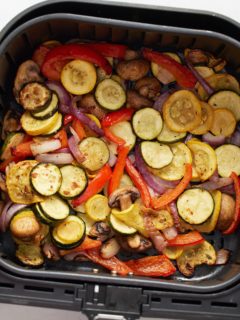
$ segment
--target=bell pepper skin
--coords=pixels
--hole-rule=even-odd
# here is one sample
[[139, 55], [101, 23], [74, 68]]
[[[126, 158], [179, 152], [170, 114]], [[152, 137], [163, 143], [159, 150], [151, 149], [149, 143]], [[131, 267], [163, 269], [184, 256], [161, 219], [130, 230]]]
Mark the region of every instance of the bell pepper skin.
[[0, 172], [5, 172], [7, 166], [12, 162], [16, 163], [24, 159], [20, 158], [22, 157], [11, 156], [11, 157], [7, 159], [0, 163]]
[[85, 45], [92, 49], [97, 51], [106, 57], [111, 57], [121, 59], [123, 59], [125, 55], [127, 48], [127, 46], [125, 45], [120, 44], [102, 43], [89, 43]]
[[132, 269], [134, 275], [142, 276], [159, 277], [167, 277], [175, 273], [176, 269], [170, 260], [164, 255], [160, 255], [156, 256], [150, 256], [134, 260], [126, 261], [126, 265]]
[[150, 207], [151, 203], [151, 197], [147, 186], [145, 182], [140, 174], [136, 169], [129, 159], [128, 157], [126, 160], [125, 168], [132, 181], [139, 191], [141, 195], [141, 198], [145, 207]]
[[148, 60], [157, 64], [169, 71], [175, 78], [177, 82], [181, 87], [190, 89], [194, 87], [197, 81], [197, 80], [190, 70], [185, 66], [184, 66], [165, 54], [145, 48], [143, 50], [143, 57]]
[[122, 146], [118, 147], [118, 158], [116, 164], [115, 164], [111, 180], [110, 180], [108, 188], [108, 193], [109, 195], [113, 192], [119, 187], [120, 183], [124, 170], [125, 164], [129, 150], [129, 147], [125, 146]]
[[102, 126], [104, 127], [108, 127], [113, 125], [122, 121], [127, 121], [131, 120], [132, 116], [135, 111], [135, 109], [131, 108], [122, 108], [122, 109], [112, 112], [108, 113], [102, 120]]
[[99, 240], [94, 240], [86, 236], [84, 240], [78, 247], [68, 250], [60, 250], [59, 252], [61, 256], [63, 256], [71, 253], [84, 251], [85, 250], [89, 250], [91, 249], [100, 247], [102, 244], [103, 243]]
[[64, 128], [62, 129], [54, 135], [54, 137], [60, 140], [61, 144], [61, 148], [68, 148], [68, 139], [67, 134], [65, 129]]
[[78, 59], [87, 61], [97, 65], [103, 69], [107, 74], [111, 74], [112, 70], [111, 66], [105, 57], [98, 52], [90, 48], [85, 45], [77, 44], [65, 44], [51, 49], [47, 54], [41, 67], [41, 71], [43, 75], [47, 78], [51, 80], [60, 80], [60, 73], [65, 63], [69, 61], [69, 60]]
[[235, 192], [236, 197], [235, 202], [235, 213], [234, 218], [231, 224], [228, 229], [224, 230], [223, 233], [225, 235], [231, 234], [236, 230], [239, 225], [240, 221], [240, 180], [236, 173], [234, 172], [233, 171], [230, 177], [233, 179]]
[[185, 167], [185, 174], [183, 178], [177, 186], [173, 189], [167, 192], [158, 198], [156, 198], [152, 199], [152, 205], [154, 209], [159, 209], [163, 208], [167, 205], [174, 201], [187, 187], [192, 177], [192, 165], [190, 164], [186, 164]]
[[114, 143], [115, 143], [119, 146], [121, 146], [125, 144], [126, 143], [124, 139], [121, 138], [116, 136], [110, 129], [109, 127], [103, 127], [104, 134], [107, 139]]
[[19, 158], [25, 158], [33, 156], [32, 151], [30, 147], [33, 142], [34, 141], [30, 141], [26, 142], [23, 142], [21, 143], [17, 146], [13, 148], [12, 149], [12, 155]]
[[72, 199], [72, 204], [75, 208], [76, 207], [88, 200], [91, 197], [96, 194], [100, 192], [107, 182], [111, 179], [112, 173], [110, 166], [107, 163], [97, 174], [88, 184], [88, 185], [85, 191], [78, 197], [73, 200]]
[[64, 118], [63, 122], [64, 126], [72, 122], [74, 118], [74, 116], [70, 114], [66, 114], [65, 116], [64, 114]]
[[80, 140], [84, 139], [87, 136], [83, 126], [81, 122], [79, 122], [81, 121], [75, 118], [72, 123], [72, 127], [75, 131], [77, 134]]
[[127, 264], [123, 262], [114, 256], [110, 258], [106, 259], [105, 259], [101, 257], [99, 248], [94, 248], [96, 249], [87, 250], [85, 253], [85, 254], [89, 259], [90, 260], [104, 267], [109, 270], [114, 271], [115, 271], [120, 275], [126, 275], [131, 272], [132, 272], [131, 268], [127, 266]]
[[181, 234], [177, 235], [174, 239], [170, 240], [168, 240], [168, 246], [179, 246], [183, 247], [185, 246], [194, 245], [202, 243], [205, 239], [202, 236], [198, 231], [191, 231], [186, 234]]

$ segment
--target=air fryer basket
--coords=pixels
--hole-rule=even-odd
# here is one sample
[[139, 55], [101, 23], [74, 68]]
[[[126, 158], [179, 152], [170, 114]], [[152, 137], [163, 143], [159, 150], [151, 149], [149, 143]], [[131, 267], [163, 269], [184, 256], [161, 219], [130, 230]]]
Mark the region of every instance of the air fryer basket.
[[[0, 103], [3, 111], [11, 105], [13, 80], [18, 65], [23, 61], [31, 57], [34, 48], [42, 42], [51, 39], [57, 39], [63, 42], [75, 38], [86, 40], [108, 41], [118, 43], [125, 43], [134, 48], [145, 46], [178, 50], [188, 47], [205, 49], [228, 60], [235, 75], [240, 78], [240, 44], [233, 38], [213, 31], [197, 30], [146, 23], [125, 21], [91, 16], [80, 15], [64, 12], [66, 13], [51, 13], [36, 17], [21, 24], [5, 36], [0, 46], [0, 90], [1, 98]], [[217, 267], [201, 267], [197, 269], [193, 278], [187, 279], [178, 274], [168, 279], [157, 279], [129, 276], [124, 277], [114, 276], [100, 268], [97, 274], [93, 272], [94, 265], [90, 263], [75, 263], [67, 262], [48, 263], [43, 268], [32, 270], [19, 266], [7, 254], [7, 241], [3, 241], [0, 254], [0, 268], [11, 274], [21, 277], [78, 283], [82, 281], [131, 286], [157, 288], [163, 290], [183, 291], [209, 293], [224, 290], [236, 284], [240, 278], [240, 250], [240, 239], [236, 234], [223, 237], [220, 233], [216, 232], [205, 237], [218, 249], [223, 247], [232, 251], [231, 261], [225, 266]]]

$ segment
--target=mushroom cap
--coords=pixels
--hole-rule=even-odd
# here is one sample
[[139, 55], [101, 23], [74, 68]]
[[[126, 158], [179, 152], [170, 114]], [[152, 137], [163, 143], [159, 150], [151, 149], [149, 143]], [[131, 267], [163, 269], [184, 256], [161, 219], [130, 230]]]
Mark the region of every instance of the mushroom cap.
[[112, 208], [119, 208], [120, 206], [120, 199], [123, 197], [127, 196], [131, 197], [132, 202], [135, 202], [136, 199], [140, 197], [140, 194], [137, 188], [133, 186], [128, 186], [126, 187], [120, 188], [114, 191], [109, 197], [109, 206]]

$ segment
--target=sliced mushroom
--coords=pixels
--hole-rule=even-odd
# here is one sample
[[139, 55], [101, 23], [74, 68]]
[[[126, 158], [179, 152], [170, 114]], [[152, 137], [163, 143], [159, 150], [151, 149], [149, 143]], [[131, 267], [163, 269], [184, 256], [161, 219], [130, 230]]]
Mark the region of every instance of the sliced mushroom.
[[151, 248], [152, 246], [152, 242], [148, 239], [139, 234], [128, 236], [118, 234], [117, 236], [116, 234], [116, 238], [119, 244], [124, 251], [131, 252], [143, 252]]
[[58, 248], [50, 241], [49, 241], [45, 243], [43, 247], [43, 252], [46, 257], [50, 260], [56, 261], [60, 260], [60, 257]]
[[141, 96], [143, 96], [149, 99], [153, 99], [157, 98], [158, 95], [159, 97], [161, 87], [160, 83], [156, 78], [152, 77], [144, 77], [136, 82], [135, 87], [135, 88]]
[[220, 213], [219, 215], [217, 224], [216, 229], [222, 231], [226, 230], [231, 224], [233, 220], [235, 212], [235, 201], [230, 195], [223, 193], [222, 192], [221, 205]]
[[5, 175], [1, 173], [0, 174], [0, 189], [5, 192], [7, 192], [6, 179]]
[[153, 104], [153, 102], [147, 98], [139, 94], [137, 91], [133, 90], [129, 89], [131, 90], [127, 90], [127, 106], [137, 109], [143, 108], [146, 107], [151, 107]]
[[140, 193], [139, 193], [138, 189], [132, 186], [126, 186], [128, 187], [120, 188], [118, 189], [111, 194], [109, 198], [109, 206], [112, 208], [118, 208], [122, 211], [128, 209], [135, 200], [140, 197]]
[[82, 97], [78, 104], [79, 107], [84, 109], [87, 110], [85, 111], [94, 115], [99, 119], [101, 120], [106, 114], [106, 111], [102, 108], [100, 106], [97, 102], [92, 94], [87, 94]]
[[124, 60], [130, 61], [128, 60], [138, 59], [140, 56], [139, 52], [134, 50], [128, 49], [127, 48], [124, 58]]
[[103, 244], [100, 250], [100, 255], [101, 253], [102, 258], [107, 259], [108, 259], [114, 256], [119, 252], [120, 248], [120, 246], [115, 238], [111, 238]]
[[108, 239], [112, 236], [112, 230], [109, 225], [105, 222], [101, 221], [97, 222], [92, 226], [92, 227], [89, 232], [89, 236], [101, 241], [104, 241]]
[[17, 101], [18, 101], [19, 92], [25, 84], [34, 81], [42, 82], [43, 78], [41, 77], [40, 72], [39, 66], [35, 62], [31, 60], [27, 60], [20, 65], [17, 71], [17, 72], [14, 83], [14, 90], [13, 88], [14, 95]]
[[20, 122], [20, 114], [17, 112], [13, 110], [8, 110], [4, 117], [3, 123], [1, 136], [3, 140], [5, 139], [8, 133], [14, 132], [18, 131], [21, 127]]
[[149, 62], [143, 59], [136, 59], [132, 60], [126, 61], [121, 61], [117, 64], [116, 69], [118, 75], [125, 80], [137, 81], [145, 76], [146, 76], [149, 71], [150, 67]]

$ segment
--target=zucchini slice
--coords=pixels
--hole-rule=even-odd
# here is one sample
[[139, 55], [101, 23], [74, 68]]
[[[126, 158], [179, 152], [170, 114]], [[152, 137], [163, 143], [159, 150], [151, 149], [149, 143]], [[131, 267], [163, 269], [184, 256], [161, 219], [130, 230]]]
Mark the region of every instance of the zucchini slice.
[[59, 113], [57, 112], [52, 116], [49, 118], [44, 120], [40, 120], [36, 119], [31, 116], [30, 112], [25, 112], [22, 116], [20, 121], [23, 129], [30, 135], [35, 136], [43, 134], [48, 133], [49, 130], [52, 130], [58, 119], [59, 115]]
[[183, 132], [181, 133], [170, 130], [166, 124], [165, 120], [163, 123], [163, 126], [161, 132], [158, 136], [157, 139], [159, 142], [166, 143], [170, 143], [177, 142], [185, 137], [187, 133], [185, 132]]
[[108, 204], [108, 199], [107, 197], [100, 194], [97, 194], [86, 201], [85, 205], [86, 211], [86, 213], [92, 220], [97, 221], [102, 221], [106, 219], [110, 212], [110, 208]]
[[62, 182], [61, 186], [59, 190], [59, 194], [63, 197], [67, 199], [71, 199], [81, 194], [85, 189], [87, 185], [88, 181], [85, 171], [85, 170], [79, 167], [71, 165], [66, 165], [60, 168], [60, 169], [62, 177]]
[[194, 189], [189, 189], [182, 193], [179, 197], [177, 201], [177, 206], [178, 212], [181, 218], [188, 223], [194, 225], [198, 225], [204, 223], [212, 214], [214, 210], [214, 200], [210, 192], [206, 190], [198, 188], [192, 188]]
[[240, 175], [240, 160], [239, 162], [240, 156], [240, 148], [235, 145], [227, 144], [219, 147], [215, 150], [216, 155], [217, 159], [218, 172], [221, 177], [228, 177], [230, 176], [232, 172], [234, 172], [238, 175]]
[[55, 226], [52, 231], [52, 237], [53, 241], [59, 248], [66, 249], [71, 249], [76, 247], [80, 245], [84, 239], [85, 238], [86, 230], [85, 224], [83, 220], [79, 217], [74, 215], [70, 215], [64, 220]]
[[209, 98], [208, 103], [214, 108], [225, 108], [230, 110], [234, 115], [237, 121], [239, 121], [240, 119], [240, 96], [235, 92], [228, 90], [223, 90], [214, 94]]
[[112, 79], [104, 79], [98, 84], [95, 92], [95, 96], [97, 101], [100, 105], [106, 109], [111, 110], [117, 110], [123, 106], [126, 101], [126, 94], [121, 84], [118, 82]]
[[14, 133], [9, 133], [6, 138], [2, 147], [1, 154], [1, 160], [5, 160], [10, 158], [12, 154], [11, 153], [12, 148], [16, 147], [19, 144], [24, 141], [25, 134], [20, 132], [12, 132]]
[[30, 180], [33, 187], [35, 191], [44, 196], [50, 196], [56, 193], [59, 189], [61, 185], [62, 181], [62, 176], [60, 170], [55, 164], [47, 163], [40, 163], [34, 167], [31, 171], [30, 176]]
[[51, 225], [51, 224], [56, 221], [50, 219], [46, 217], [44, 213], [41, 209], [38, 203], [33, 207], [33, 209], [37, 217], [41, 222], [42, 223], [47, 225]]
[[88, 216], [88, 215], [84, 213], [79, 213], [78, 211], [77, 216], [80, 218], [84, 221], [86, 228], [86, 234], [89, 235], [90, 235], [90, 232], [93, 226], [96, 222], [97, 221], [95, 221]]
[[138, 137], [144, 140], [151, 140], [157, 138], [157, 137], [160, 133], [162, 129], [163, 123], [162, 118], [159, 112], [156, 110], [152, 108], [144, 108], [135, 112], [132, 119], [132, 123], [134, 131]]
[[211, 177], [216, 169], [217, 167], [217, 162], [216, 155], [214, 150], [211, 146], [206, 143], [193, 139], [192, 139], [187, 142], [187, 147], [191, 150], [193, 159], [192, 178], [194, 180], [199, 180], [204, 181]]
[[163, 106], [163, 116], [164, 120], [169, 128], [173, 131], [178, 132], [184, 132], [193, 130], [199, 126], [201, 122], [201, 103], [198, 99], [191, 91], [185, 90], [179, 90], [170, 95], [170, 97], [166, 101]]
[[126, 140], [126, 146], [130, 146], [129, 147], [131, 150], [134, 146], [136, 141], [136, 136], [133, 132], [131, 124], [127, 121], [122, 121], [111, 126], [110, 129], [112, 133], [118, 137], [122, 138], [125, 142]]
[[162, 144], [158, 142], [149, 141], [145, 141], [141, 143], [140, 147], [142, 156], [147, 165], [152, 168], [159, 169], [164, 167], [171, 163], [173, 159], [173, 154], [169, 146]]
[[20, 244], [17, 249], [16, 252], [16, 256], [19, 261], [25, 265], [32, 267], [36, 267], [40, 266], [44, 263], [44, 259], [40, 246], [38, 246], [34, 244]]
[[49, 104], [43, 111], [35, 112], [31, 112], [32, 117], [36, 118], [37, 119], [44, 120], [49, 118], [55, 114], [58, 110], [58, 96], [54, 93], [53, 92], [51, 100]]
[[63, 115], [61, 113], [57, 113], [58, 115], [56, 120], [54, 124], [50, 129], [50, 130], [45, 131], [44, 134], [41, 135], [46, 137], [55, 135], [60, 129], [61, 131], [61, 129], [63, 125]]
[[206, 78], [214, 74], [215, 73], [213, 69], [209, 67], [205, 66], [194, 66], [194, 69], [199, 73], [201, 77]]
[[171, 163], [167, 166], [163, 168], [159, 169], [153, 169], [149, 168], [151, 172], [162, 179], [172, 181], [181, 179], [184, 175], [185, 171], [185, 164], [188, 163], [192, 163], [192, 157], [190, 149], [183, 143], [179, 142], [172, 144], [170, 147], [173, 154], [173, 159]]
[[210, 130], [214, 135], [219, 136], [217, 135], [229, 136], [234, 132], [236, 125], [236, 120], [234, 115], [229, 109], [223, 108], [218, 108], [220, 109], [215, 109], [213, 113], [213, 122], [211, 127]]
[[71, 93], [77, 95], [82, 95], [92, 91], [95, 85], [97, 80], [97, 76], [96, 69], [92, 63], [86, 61], [80, 60], [72, 60], [72, 61], [66, 64], [63, 68], [61, 74], [61, 81], [66, 90]]
[[39, 203], [39, 206], [43, 213], [49, 220], [56, 221], [62, 220], [66, 218], [70, 213], [70, 208], [66, 202], [62, 199], [59, 197], [55, 195], [48, 197], [47, 199]]
[[209, 104], [205, 102], [201, 102], [201, 121], [198, 127], [191, 131], [191, 133], [197, 135], [201, 135], [207, 133], [211, 128], [213, 121], [213, 117], [214, 113], [212, 108]]
[[98, 138], [94, 137], [87, 137], [80, 142], [78, 147], [79, 147], [80, 152], [84, 155], [85, 159], [82, 163], [83, 166], [87, 169], [91, 171], [95, 171], [100, 169], [101, 168], [108, 162], [110, 154], [109, 151], [107, 144], [102, 140]]
[[129, 235], [135, 234], [137, 231], [136, 229], [127, 225], [119, 219], [116, 217], [111, 213], [109, 219], [110, 224], [113, 229], [117, 232], [122, 234]]
[[22, 105], [24, 109], [32, 112], [37, 111], [41, 111], [45, 109], [48, 105], [51, 100], [52, 96], [52, 93], [44, 84], [36, 82], [30, 82], [25, 85], [22, 89], [19, 94], [19, 101], [21, 105]]

